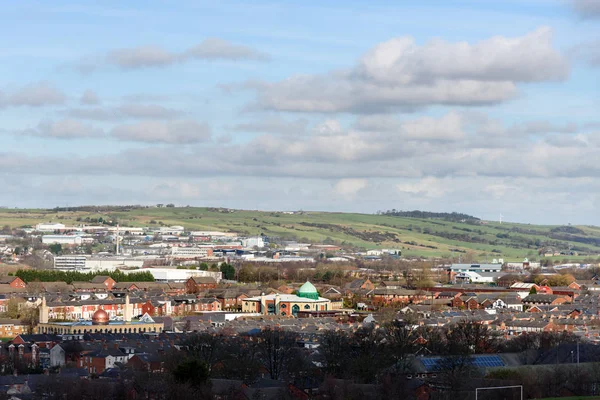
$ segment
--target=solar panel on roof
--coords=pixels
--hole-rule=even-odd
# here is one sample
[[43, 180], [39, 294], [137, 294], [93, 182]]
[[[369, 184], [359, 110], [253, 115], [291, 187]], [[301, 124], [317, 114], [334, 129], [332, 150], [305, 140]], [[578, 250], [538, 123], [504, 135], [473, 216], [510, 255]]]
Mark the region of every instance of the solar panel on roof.
[[[501, 367], [505, 366], [505, 365], [501, 358], [495, 354], [491, 356], [477, 356], [472, 358], [472, 364], [477, 367], [483, 368], [492, 367]], [[442, 358], [438, 357], [431, 358], [425, 358], [421, 359], [424, 366], [427, 370], [432, 371], [440, 369], [440, 366]]]

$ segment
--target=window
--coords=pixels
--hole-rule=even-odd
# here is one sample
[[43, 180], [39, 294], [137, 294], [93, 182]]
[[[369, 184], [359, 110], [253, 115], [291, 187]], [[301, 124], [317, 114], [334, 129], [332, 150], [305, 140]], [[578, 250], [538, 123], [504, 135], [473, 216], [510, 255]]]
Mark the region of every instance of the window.
[[284, 311], [282, 312], [281, 313], [282, 316], [286, 316], [286, 312]]
[[287, 308], [287, 305], [286, 304], [282, 304], [281, 303], [280, 308], [285, 309]]
[[310, 305], [308, 304], [307, 303], [304, 307], [305, 310], [309, 310], [310, 309]]

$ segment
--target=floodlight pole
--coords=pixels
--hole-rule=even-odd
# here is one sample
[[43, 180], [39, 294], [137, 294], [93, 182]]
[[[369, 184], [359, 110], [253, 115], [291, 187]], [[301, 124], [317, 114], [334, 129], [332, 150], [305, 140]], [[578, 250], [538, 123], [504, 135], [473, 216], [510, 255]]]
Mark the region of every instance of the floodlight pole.
[[521, 385], [514, 385], [512, 386], [504, 386], [492, 387], [488, 387], [476, 388], [475, 391], [475, 396], [476, 394], [475, 400], [478, 400], [478, 391], [481, 390], [488, 390], [503, 389], [516, 388], [520, 388], [520, 392], [521, 400], [523, 400], [523, 386]]

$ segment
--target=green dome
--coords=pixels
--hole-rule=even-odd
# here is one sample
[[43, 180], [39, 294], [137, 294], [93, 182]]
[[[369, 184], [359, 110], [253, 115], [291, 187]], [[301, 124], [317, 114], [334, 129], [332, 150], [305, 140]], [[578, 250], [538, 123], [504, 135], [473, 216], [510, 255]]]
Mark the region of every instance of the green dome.
[[317, 290], [313, 284], [308, 281], [304, 284], [303, 284], [297, 292], [297, 296], [310, 299], [314, 299], [316, 300], [319, 298]]

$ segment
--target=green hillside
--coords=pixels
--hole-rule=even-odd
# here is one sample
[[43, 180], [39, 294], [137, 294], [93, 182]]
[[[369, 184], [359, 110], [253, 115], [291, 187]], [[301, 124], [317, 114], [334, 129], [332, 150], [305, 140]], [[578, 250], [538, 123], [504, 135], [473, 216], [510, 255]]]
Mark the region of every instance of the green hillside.
[[104, 221], [118, 221], [123, 226], [142, 226], [181, 225], [190, 230], [220, 230], [238, 232], [248, 235], [263, 235], [292, 240], [339, 244], [364, 248], [401, 248], [406, 256], [456, 257], [460, 254], [466, 259], [473, 258], [480, 261], [502, 258], [506, 260], [520, 260], [525, 257], [539, 260], [538, 249], [548, 248], [565, 253], [573, 252], [577, 255], [559, 255], [554, 258], [559, 260], [596, 259], [600, 256], [600, 228], [591, 226], [549, 226], [481, 221], [476, 220], [452, 221], [442, 218], [416, 218], [400, 216], [341, 213], [307, 212], [292, 214], [269, 212], [187, 207], [183, 208], [165, 207], [105, 207], [95, 209], [57, 210], [25, 209], [0, 209], [0, 225], [15, 227], [32, 226], [40, 222], [59, 222], [69, 225], [88, 223], [94, 224], [100, 217]]

